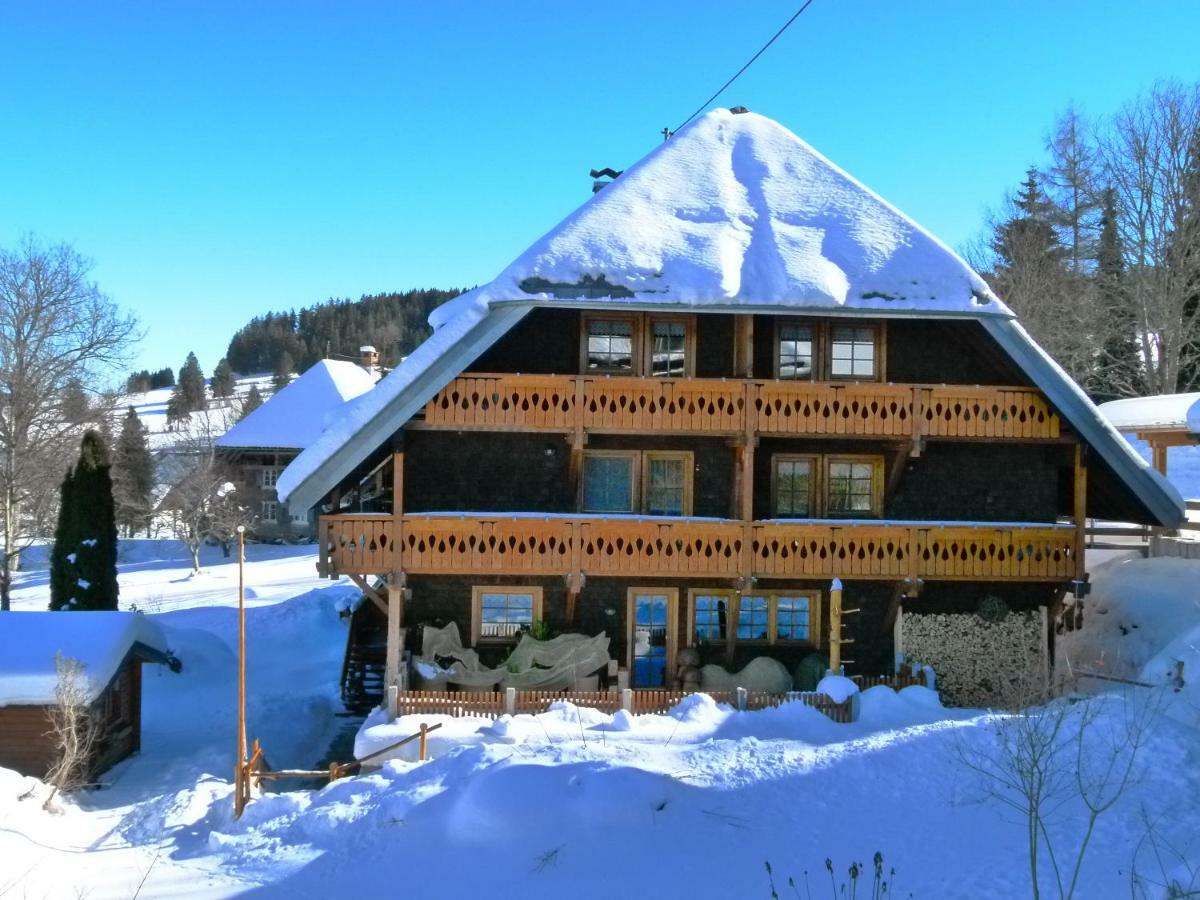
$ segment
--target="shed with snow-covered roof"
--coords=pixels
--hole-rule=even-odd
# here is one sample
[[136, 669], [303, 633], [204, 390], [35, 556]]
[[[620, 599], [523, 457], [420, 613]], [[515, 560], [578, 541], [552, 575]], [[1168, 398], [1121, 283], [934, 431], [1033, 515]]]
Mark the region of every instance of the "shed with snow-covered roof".
[[59, 753], [51, 737], [48, 712], [59, 700], [58, 692], [62, 683], [58, 660], [76, 660], [83, 668], [77, 683], [81, 702], [85, 703], [100, 732], [87, 768], [92, 777], [141, 748], [141, 664], [151, 662], [179, 671], [182, 664], [172, 656], [162, 630], [146, 616], [131, 612], [107, 611], [74, 612], [11, 612], [0, 614], [0, 766], [42, 778], [54, 764]]
[[[1002, 606], [1024, 617], [1057, 615], [1067, 597], [1087, 594], [1084, 535], [1087, 516], [1173, 526], [1183, 519], [1182, 499], [1119, 435], [1077, 385], [1034, 342], [984, 280], [944, 244], [778, 123], [759, 115], [717, 109], [696, 120], [621, 173], [504, 269], [494, 280], [443, 305], [429, 317], [435, 332], [373, 390], [350, 402], [279, 477], [280, 495], [303, 506], [322, 506], [321, 570], [354, 576], [388, 615], [388, 685], [398, 683], [403, 619], [456, 624], [484, 660], [537, 621], [554, 630], [607, 631], [619, 666], [634, 688], [680, 686], [679, 650], [696, 650], [703, 663], [741, 669], [756, 655], [769, 655], [789, 668], [853, 639], [855, 672], [876, 676], [903, 651], [901, 615]], [[851, 632], [831, 633], [825, 615], [833, 579], [844, 581], [848, 605], [862, 610]], [[1044, 662], [1050, 643], [1034, 625], [1017, 630], [1035, 643], [1021, 650]]]

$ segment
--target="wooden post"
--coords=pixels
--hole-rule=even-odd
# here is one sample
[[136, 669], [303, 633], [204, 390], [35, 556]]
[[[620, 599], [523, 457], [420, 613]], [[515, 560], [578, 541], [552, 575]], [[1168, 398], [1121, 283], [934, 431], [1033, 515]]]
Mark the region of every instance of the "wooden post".
[[843, 586], [841, 580], [836, 578], [832, 582], [830, 594], [830, 665], [829, 670], [831, 674], [841, 675], [841, 656], [842, 600]]
[[753, 378], [754, 319], [751, 314], [739, 314], [735, 316], [734, 329], [734, 372], [736, 378]]
[[1083, 580], [1086, 575], [1085, 550], [1086, 542], [1087, 471], [1085, 449], [1083, 443], [1077, 443], [1075, 447], [1074, 480], [1074, 517], [1076, 532], [1075, 546], [1076, 562], [1076, 579]]
[[425, 761], [427, 756], [427, 739], [428, 727], [426, 723], [421, 723], [420, 728], [419, 755], [420, 761]]
[[1166, 475], [1167, 471], [1168, 446], [1151, 438], [1150, 444], [1152, 451], [1152, 463], [1154, 468], [1161, 474]]
[[237, 526], [238, 545], [238, 612], [239, 634], [238, 671], [238, 712], [234, 804], [235, 818], [239, 818], [244, 810], [248, 791], [246, 757], [245, 692], [245, 596], [244, 573], [244, 526]]
[[393, 571], [402, 571], [404, 495], [404, 433], [401, 429], [393, 439], [392, 503], [393, 507], [393, 522], [391, 550]]
[[388, 581], [387, 595], [388, 599], [387, 633], [385, 675], [385, 688], [398, 685], [401, 656], [402, 652], [401, 641], [402, 636], [404, 577], [402, 572], [394, 572]]

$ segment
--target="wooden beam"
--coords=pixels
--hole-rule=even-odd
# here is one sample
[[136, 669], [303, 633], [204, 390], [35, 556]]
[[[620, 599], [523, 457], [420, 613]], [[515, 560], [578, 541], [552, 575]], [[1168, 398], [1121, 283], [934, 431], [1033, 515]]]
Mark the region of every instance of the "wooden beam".
[[882, 513], [887, 510], [903, 478], [908, 458], [912, 455], [916, 444], [915, 440], [902, 445], [891, 457], [891, 470], [888, 474], [884, 492]]
[[1076, 558], [1076, 579], [1083, 580], [1086, 575], [1086, 562], [1085, 558], [1086, 536], [1087, 475], [1086, 456], [1086, 446], [1079, 442], [1075, 448], [1074, 471], [1074, 505], [1073, 514], [1076, 532], [1075, 548]]
[[381, 594], [367, 582], [364, 576], [357, 574], [349, 574], [350, 579], [354, 582], [368, 599], [372, 601], [376, 606], [385, 616], [388, 615], [388, 607], [386, 602]]
[[890, 631], [894, 631], [894, 628], [897, 615], [906, 594], [906, 584], [902, 582], [895, 586], [881, 626], [881, 632], [885, 634]]
[[834, 578], [830, 593], [830, 618], [829, 657], [830, 661], [829, 670], [831, 674], [841, 675], [841, 656], [842, 600], [843, 588], [840, 579]]
[[388, 579], [387, 598], [387, 635], [384, 691], [398, 685], [400, 664], [402, 649], [401, 645], [402, 635], [405, 580], [401, 572]]
[[734, 376], [740, 378], [753, 378], [754, 320], [753, 316], [748, 314], [736, 314], [734, 320]]

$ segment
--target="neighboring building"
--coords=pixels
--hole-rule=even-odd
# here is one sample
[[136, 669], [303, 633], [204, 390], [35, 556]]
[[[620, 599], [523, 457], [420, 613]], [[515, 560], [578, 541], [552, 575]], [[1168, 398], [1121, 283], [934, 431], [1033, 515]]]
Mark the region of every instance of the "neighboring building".
[[[634, 688], [672, 687], [681, 648], [696, 648], [703, 662], [735, 670], [765, 654], [792, 668], [842, 640], [849, 673], [881, 674], [905, 654], [934, 665], [951, 700], [984, 699], [999, 672], [1018, 680], [1050, 659], [1053, 620], [1067, 597], [1086, 594], [1085, 515], [1174, 527], [1184, 516], [1180, 499], [1105, 423], [1096, 408], [1030, 338], [981, 278], [948, 248], [778, 124], [761, 116], [716, 110], [693, 122], [598, 192], [490, 283], [445, 304], [430, 317], [435, 333], [372, 391], [349, 405], [279, 478], [279, 494], [301, 508], [322, 505], [321, 571], [386, 581], [388, 684], [397, 683], [404, 634], [415, 652], [422, 625], [453, 622], [486, 661], [502, 660], [516, 636], [542, 620], [555, 632], [606, 633]], [[833, 578], [845, 583], [846, 628], [830, 635], [828, 608]]]
[[162, 663], [178, 673], [181, 663], [171, 656], [161, 630], [145, 616], [130, 612], [8, 612], [0, 620], [0, 766], [43, 778], [58, 758], [58, 750], [49, 734], [48, 710], [55, 704], [58, 681], [56, 655], [76, 659], [84, 664], [86, 699], [99, 721], [101, 733], [88, 769], [92, 778], [141, 748], [141, 663]]
[[1200, 499], [1200, 393], [1193, 392], [1116, 400], [1100, 404], [1099, 409], [1106, 419], [1188, 499]]
[[291, 510], [276, 497], [276, 479], [286, 465], [318, 438], [328, 423], [346, 403], [374, 387], [378, 374], [378, 358], [373, 347], [363, 347], [363, 364], [322, 359], [214, 441], [219, 456], [233, 465], [237, 484], [255, 518], [253, 532], [259, 538], [307, 538], [313, 533], [309, 508], [292, 506]]

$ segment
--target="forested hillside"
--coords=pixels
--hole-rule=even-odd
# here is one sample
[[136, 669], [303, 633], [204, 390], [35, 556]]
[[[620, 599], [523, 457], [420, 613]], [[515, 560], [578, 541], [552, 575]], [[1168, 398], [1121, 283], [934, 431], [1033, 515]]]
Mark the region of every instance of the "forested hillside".
[[360, 345], [371, 344], [379, 350], [382, 366], [393, 366], [430, 334], [427, 318], [432, 309], [463, 291], [459, 290], [417, 289], [399, 293], [366, 295], [357, 300], [335, 299], [303, 310], [271, 313], [254, 318], [232, 337], [226, 355], [229, 365], [237, 372], [302, 372], [315, 362], [329, 355], [335, 357], [357, 357]]

